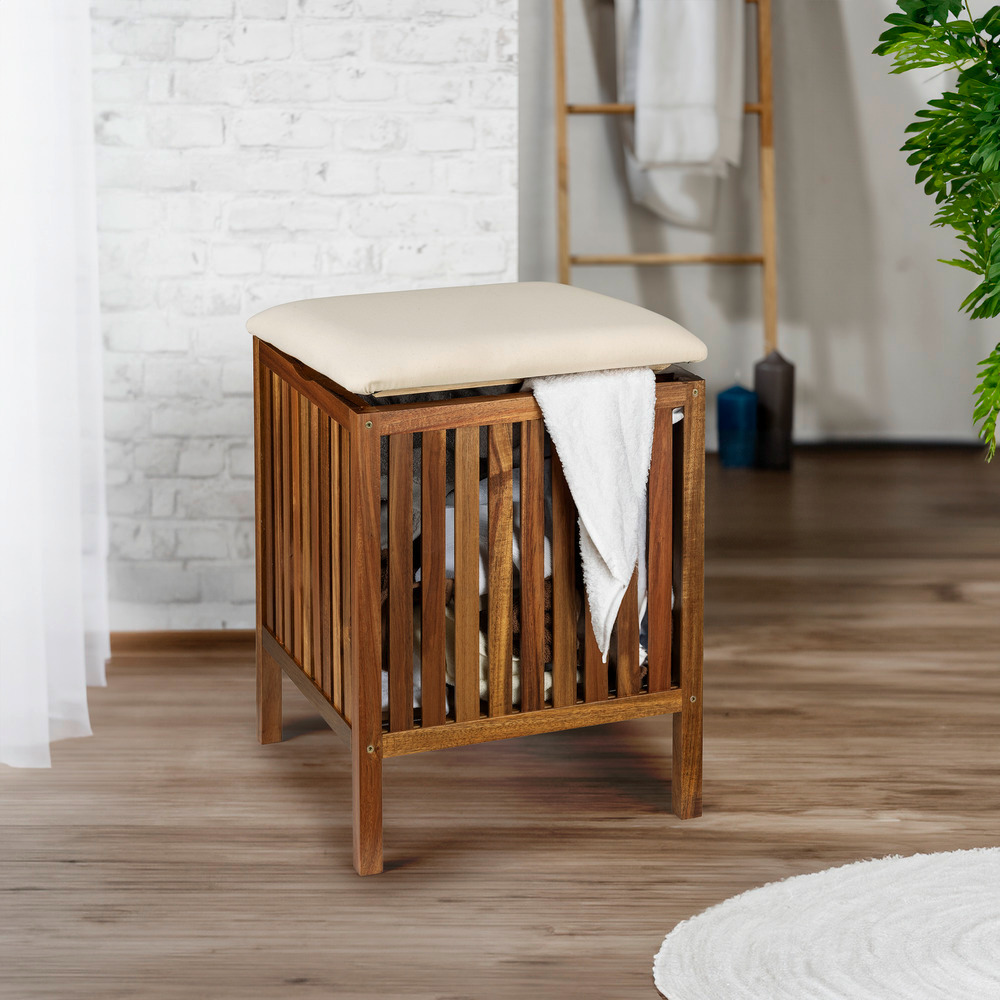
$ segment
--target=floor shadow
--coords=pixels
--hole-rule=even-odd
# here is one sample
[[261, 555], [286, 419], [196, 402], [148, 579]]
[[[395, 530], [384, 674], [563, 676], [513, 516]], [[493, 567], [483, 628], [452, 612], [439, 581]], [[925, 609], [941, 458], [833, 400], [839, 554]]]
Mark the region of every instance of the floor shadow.
[[282, 740], [287, 741], [320, 731], [329, 731], [329, 724], [319, 715], [310, 715], [284, 720], [282, 731]]

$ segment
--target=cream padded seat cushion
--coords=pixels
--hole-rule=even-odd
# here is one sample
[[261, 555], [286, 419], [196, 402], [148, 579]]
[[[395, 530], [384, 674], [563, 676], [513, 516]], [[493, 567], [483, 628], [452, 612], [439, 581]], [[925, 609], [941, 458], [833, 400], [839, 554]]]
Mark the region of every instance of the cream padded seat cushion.
[[272, 307], [252, 317], [246, 325], [251, 334], [308, 365], [350, 391], [363, 394], [408, 389], [517, 381], [525, 377], [699, 361], [706, 357], [706, 345], [681, 326], [649, 310], [604, 295], [557, 283], [529, 282], [352, 295], [303, 300]]

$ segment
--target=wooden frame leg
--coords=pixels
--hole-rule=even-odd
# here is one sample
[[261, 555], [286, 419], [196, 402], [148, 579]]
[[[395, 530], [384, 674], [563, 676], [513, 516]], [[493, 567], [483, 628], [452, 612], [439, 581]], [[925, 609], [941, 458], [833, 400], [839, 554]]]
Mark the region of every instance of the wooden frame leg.
[[673, 752], [672, 761], [671, 804], [673, 813], [680, 819], [690, 819], [702, 816], [702, 711], [700, 699], [694, 704], [688, 700], [680, 712], [673, 716]]
[[280, 665], [264, 649], [258, 633], [256, 652], [257, 661], [256, 668], [257, 727], [258, 740], [263, 745], [282, 741], [282, 673]]
[[[673, 716], [672, 810], [680, 819], [688, 819], [702, 815], [703, 669], [704, 487], [704, 392], [697, 396], [698, 388], [689, 384], [682, 431], [682, 446], [678, 457], [681, 463], [681, 502], [683, 514], [680, 535], [680, 579], [675, 581], [675, 589], [680, 595], [680, 619], [676, 647], [679, 671], [678, 682], [682, 697], [681, 711]], [[675, 556], [679, 548], [675, 542]]]
[[379, 874], [383, 869], [382, 804], [382, 767], [381, 748], [373, 744], [365, 744], [352, 731], [352, 787], [353, 853], [354, 867], [359, 875]]
[[352, 427], [350, 493], [350, 523], [352, 580], [351, 591], [351, 633], [352, 664], [351, 721], [353, 850], [354, 866], [359, 875], [377, 874], [383, 869], [382, 834], [382, 753], [380, 563], [380, 436], [358, 418]]

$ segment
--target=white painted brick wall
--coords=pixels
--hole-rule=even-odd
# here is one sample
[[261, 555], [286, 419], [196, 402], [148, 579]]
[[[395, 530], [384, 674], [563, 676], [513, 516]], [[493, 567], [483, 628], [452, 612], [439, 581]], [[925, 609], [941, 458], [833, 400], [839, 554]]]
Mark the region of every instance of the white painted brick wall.
[[247, 627], [253, 624], [252, 531], [251, 358], [245, 319], [262, 308], [298, 297], [516, 279], [516, 188], [517, 0], [93, 0], [95, 89], [106, 384], [113, 628]]

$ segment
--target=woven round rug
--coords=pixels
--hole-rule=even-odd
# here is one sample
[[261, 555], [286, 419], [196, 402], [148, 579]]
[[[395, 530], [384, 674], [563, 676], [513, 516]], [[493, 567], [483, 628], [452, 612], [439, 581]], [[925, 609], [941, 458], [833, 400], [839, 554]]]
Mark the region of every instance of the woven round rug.
[[668, 935], [654, 961], [654, 983], [667, 1000], [986, 1000], [1000, 997], [1000, 847], [864, 861], [767, 885], [728, 900], [676, 926]]

